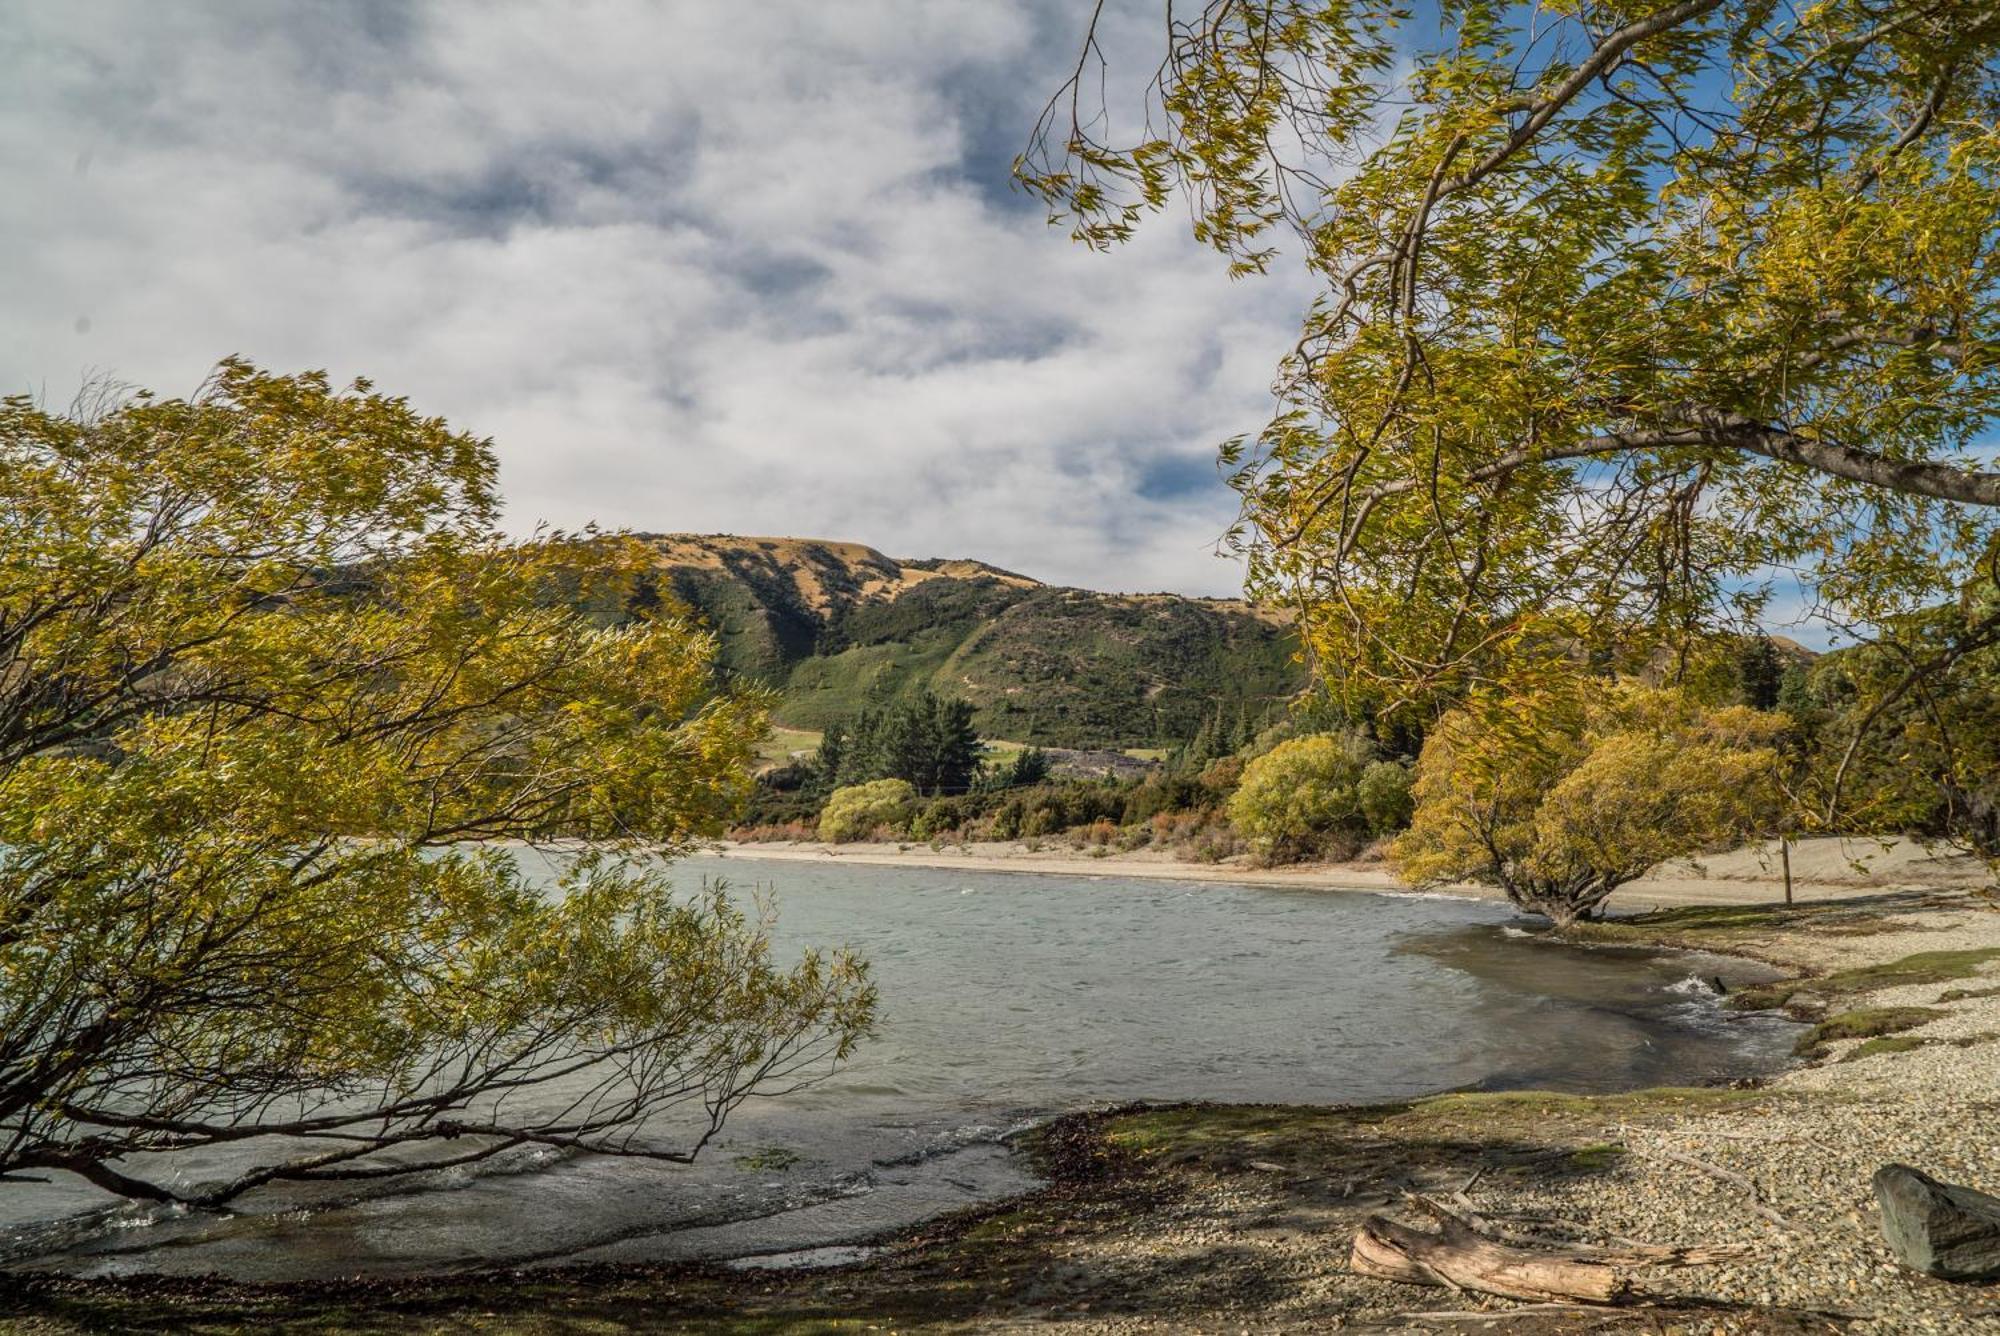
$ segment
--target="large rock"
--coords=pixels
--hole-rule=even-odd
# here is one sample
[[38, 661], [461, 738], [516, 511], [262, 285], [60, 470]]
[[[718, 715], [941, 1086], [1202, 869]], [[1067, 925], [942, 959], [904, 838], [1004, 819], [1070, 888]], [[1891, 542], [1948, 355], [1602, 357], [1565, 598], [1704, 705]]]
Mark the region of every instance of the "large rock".
[[1904, 1265], [1927, 1274], [1950, 1280], [1984, 1280], [2000, 1278], [2000, 1199], [1963, 1186], [1942, 1183], [1909, 1166], [1890, 1163], [1874, 1174], [1873, 1187], [1882, 1211], [1882, 1228], [1889, 1246]]

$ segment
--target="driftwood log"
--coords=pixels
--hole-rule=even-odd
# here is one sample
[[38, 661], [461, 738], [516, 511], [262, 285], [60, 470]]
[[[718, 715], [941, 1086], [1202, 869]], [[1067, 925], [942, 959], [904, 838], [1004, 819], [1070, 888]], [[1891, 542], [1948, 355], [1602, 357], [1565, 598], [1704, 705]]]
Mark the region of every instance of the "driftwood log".
[[1633, 1296], [1631, 1282], [1615, 1267], [1597, 1259], [1544, 1250], [1534, 1250], [1494, 1241], [1451, 1219], [1444, 1220], [1441, 1232], [1425, 1232], [1377, 1215], [1369, 1217], [1355, 1237], [1349, 1265], [1358, 1274], [1407, 1283], [1442, 1286], [1535, 1302], [1579, 1302], [1608, 1305]]
[[1440, 1232], [1416, 1229], [1379, 1215], [1369, 1216], [1354, 1240], [1349, 1266], [1357, 1273], [1377, 1278], [1482, 1293], [1539, 1303], [1607, 1305], [1646, 1297], [1623, 1270], [1635, 1266], [1677, 1267], [1698, 1266], [1739, 1259], [1750, 1251], [1738, 1245], [1671, 1247], [1621, 1241], [1620, 1246], [1556, 1245], [1521, 1235], [1479, 1215], [1461, 1196], [1458, 1208], [1430, 1196], [1412, 1193], [1407, 1200], [1441, 1222]]

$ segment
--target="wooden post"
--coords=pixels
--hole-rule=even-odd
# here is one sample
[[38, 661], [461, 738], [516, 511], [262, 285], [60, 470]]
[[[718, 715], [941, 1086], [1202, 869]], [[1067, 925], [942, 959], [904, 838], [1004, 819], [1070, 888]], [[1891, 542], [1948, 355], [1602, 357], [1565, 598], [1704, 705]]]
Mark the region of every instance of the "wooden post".
[[1781, 857], [1783, 868], [1785, 904], [1790, 907], [1794, 902], [1793, 882], [1789, 854], [1789, 836], [1781, 833]]

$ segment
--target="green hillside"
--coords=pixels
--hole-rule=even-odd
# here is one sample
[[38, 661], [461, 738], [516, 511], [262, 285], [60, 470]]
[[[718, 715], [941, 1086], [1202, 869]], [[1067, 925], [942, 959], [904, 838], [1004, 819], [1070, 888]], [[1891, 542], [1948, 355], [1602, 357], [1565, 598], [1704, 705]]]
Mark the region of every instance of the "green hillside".
[[971, 701], [981, 735], [1056, 746], [1164, 746], [1185, 738], [1214, 710], [1260, 716], [1303, 683], [1294, 638], [1282, 623], [1239, 602], [1164, 595], [1127, 596], [1056, 587], [973, 561], [899, 561], [857, 544], [775, 538], [663, 535], [647, 537], [660, 553], [661, 588], [692, 606], [721, 636], [724, 671], [775, 687], [783, 696], [776, 718], [793, 729], [818, 730], [867, 706], [925, 688]]

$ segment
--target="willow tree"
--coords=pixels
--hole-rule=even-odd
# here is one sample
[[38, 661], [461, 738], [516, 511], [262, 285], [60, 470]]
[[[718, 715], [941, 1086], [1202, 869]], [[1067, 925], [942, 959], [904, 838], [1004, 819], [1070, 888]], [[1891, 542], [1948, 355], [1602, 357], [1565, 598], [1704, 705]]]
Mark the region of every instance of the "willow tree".
[[1724, 848], [1769, 828], [1781, 804], [1780, 739], [1788, 719], [1742, 706], [1704, 708], [1690, 693], [1625, 683], [1570, 683], [1569, 689], [1528, 695], [1479, 692], [1443, 717], [1425, 740], [1412, 793], [1415, 816], [1393, 848], [1400, 875], [1418, 884], [1473, 880], [1497, 886], [1517, 907], [1549, 917], [1559, 928], [1596, 915], [1615, 891], [1664, 861]]
[[1438, 708], [1478, 687], [1523, 688], [1580, 662], [1700, 675], [1722, 631], [1754, 622], [1781, 571], [1828, 614], [1867, 629], [1951, 593], [1992, 562], [2000, 480], [1978, 450], [1999, 406], [2000, 8], [1990, 0], [1832, 0], [1808, 6], [1699, 0], [1409, 6], [1365, 0], [1212, 0], [1167, 8], [1166, 43], [1140, 134], [1114, 138], [1097, 21], [1017, 172], [1087, 244], [1109, 246], [1179, 194], [1199, 236], [1245, 275], [1301, 260], [1322, 289], [1276, 379], [1281, 411], [1264, 431], [1228, 445], [1254, 592], [1298, 606], [1304, 635], [1329, 683], [1391, 704]]
[[1799, 795], [1807, 812], [1825, 822], [1838, 818], [1864, 829], [1918, 833], [1941, 838], [2000, 864], [2000, 672], [2000, 600], [1991, 584], [1972, 584], [1958, 601], [1889, 620], [1870, 642], [1821, 659], [1801, 675], [1789, 707], [1800, 720], [1810, 764], [1801, 768]]
[[[868, 1026], [873, 997], [860, 964], [840, 955], [776, 963], [762, 929], [717, 890], [677, 895], [646, 858], [686, 850], [742, 797], [764, 702], [713, 689], [711, 639], [675, 615], [590, 619], [578, 607], [622, 607], [644, 560], [635, 546], [602, 536], [499, 539], [491, 448], [362, 385], [335, 391], [322, 375], [279, 377], [230, 361], [194, 399], [119, 398], [61, 416], [16, 398], [0, 403], [0, 1182], [64, 1170], [124, 1196], [217, 1203], [272, 1180], [364, 1179], [475, 1161], [524, 1145], [686, 1160], [746, 1096], [809, 1078], [843, 1056]], [[499, 842], [560, 835], [590, 842], [553, 888], [532, 884]], [[244, 1143], [237, 1172], [186, 1182], [174, 1162], [134, 1155]]]

